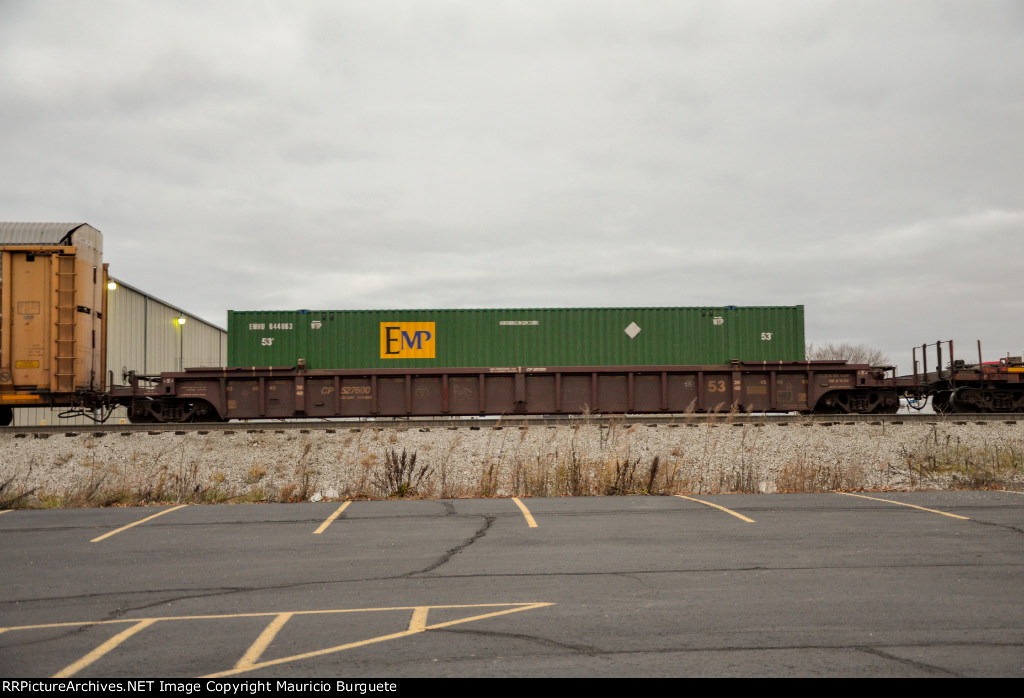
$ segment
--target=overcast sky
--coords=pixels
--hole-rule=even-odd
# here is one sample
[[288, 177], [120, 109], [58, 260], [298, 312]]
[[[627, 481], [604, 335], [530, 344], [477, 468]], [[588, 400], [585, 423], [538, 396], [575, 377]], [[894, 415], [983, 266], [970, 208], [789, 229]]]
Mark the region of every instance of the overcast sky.
[[529, 0], [205, 1], [0, 0], [0, 220], [86, 221], [102, 231], [112, 275], [223, 326], [227, 309], [756, 305], [806, 305], [807, 341], [867, 343], [909, 371], [909, 347], [951, 337], [973, 357], [976, 338], [992, 356], [1024, 350], [1024, 1], [795, 2]]

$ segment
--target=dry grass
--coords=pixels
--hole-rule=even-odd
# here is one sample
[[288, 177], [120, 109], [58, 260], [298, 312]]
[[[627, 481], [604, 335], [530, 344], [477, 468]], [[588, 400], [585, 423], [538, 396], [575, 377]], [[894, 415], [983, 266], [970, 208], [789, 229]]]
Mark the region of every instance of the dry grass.
[[148, 475], [135, 475], [124, 469], [103, 467], [95, 463], [88, 463], [87, 475], [68, 486], [53, 490], [40, 489], [35, 505], [45, 508], [62, 508], [128, 506], [139, 506], [151, 504], [186, 503], [192, 504], [215, 503], [233, 500], [233, 496], [216, 473], [206, 480], [199, 476], [199, 463], [192, 462], [175, 469], [165, 465], [158, 466]]
[[967, 442], [938, 426], [918, 443], [907, 443], [901, 451], [861, 426], [849, 427], [794, 422], [784, 429], [738, 422], [734, 411], [699, 420], [688, 414], [672, 426], [627, 425], [588, 413], [559, 428], [521, 426], [508, 422], [486, 430], [441, 429], [422, 437], [419, 430], [372, 428], [320, 440], [293, 435], [273, 440], [253, 436], [225, 451], [211, 442], [157, 441], [158, 447], [112, 461], [107, 441], [62, 442], [57, 454], [31, 457], [20, 471], [5, 470], [0, 485], [0, 507], [94, 507], [173, 503], [294, 502], [317, 498], [350, 499], [410, 498], [604, 496], [829, 491], [880, 488], [1019, 487], [1024, 478], [1024, 442], [1015, 437]]
[[[268, 475], [268, 468], [255, 463], [238, 483], [231, 483], [225, 473], [215, 469], [204, 475], [204, 469], [198, 460], [186, 458], [184, 447], [165, 448], [150, 454], [135, 455], [125, 464], [106, 464], [88, 457], [78, 464], [80, 475], [65, 481], [71, 483], [58, 486], [44, 484], [30, 487], [24, 484], [32, 481], [32, 464], [22, 473], [16, 473], [0, 484], [0, 508], [36, 507], [41, 508], [69, 508], [149, 505], [154, 504], [187, 504], [306, 501], [319, 487], [318, 471], [308, 464], [312, 445], [306, 444], [305, 449], [292, 470], [292, 478], [278, 489], [262, 486]], [[56, 458], [57, 465], [70, 467], [74, 454], [62, 454]], [[93, 445], [86, 442], [83, 446], [90, 449]]]
[[637, 457], [631, 461], [627, 458], [621, 461], [616, 459], [612, 468], [608, 472], [610, 478], [603, 487], [602, 494], [609, 496], [628, 495], [648, 495], [661, 493], [656, 486], [660, 463], [660, 456], [654, 456], [649, 467], [645, 469], [641, 468], [641, 457]]
[[31, 465], [24, 477], [19, 477], [18, 473], [13, 474], [8, 478], [0, 483], [0, 509], [7, 509], [20, 507], [26, 504], [39, 488], [35, 487], [19, 486], [15, 481], [22, 480], [27, 480], [31, 475]]
[[303, 451], [293, 470], [294, 479], [281, 487], [277, 501], [288, 502], [306, 501], [317, 490], [319, 483], [319, 472], [308, 463], [312, 450], [312, 444], [307, 442], [304, 446]]
[[921, 487], [933, 487], [949, 481], [954, 488], [986, 489], [999, 489], [1015, 486], [1024, 472], [1024, 444], [994, 442], [985, 444], [980, 447], [969, 447], [950, 434], [940, 434], [936, 427], [931, 436], [925, 439], [913, 449], [905, 450], [904, 455], [913, 485]]

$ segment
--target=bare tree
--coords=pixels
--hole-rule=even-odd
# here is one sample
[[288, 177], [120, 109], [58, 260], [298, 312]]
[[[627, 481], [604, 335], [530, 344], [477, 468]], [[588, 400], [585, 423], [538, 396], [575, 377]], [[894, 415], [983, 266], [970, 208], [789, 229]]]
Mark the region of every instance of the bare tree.
[[856, 345], [844, 342], [839, 344], [827, 343], [817, 345], [813, 343], [806, 345], [806, 359], [811, 360], [844, 360], [852, 364], [866, 364], [874, 366], [889, 365], [889, 359], [881, 350], [875, 349], [862, 344]]

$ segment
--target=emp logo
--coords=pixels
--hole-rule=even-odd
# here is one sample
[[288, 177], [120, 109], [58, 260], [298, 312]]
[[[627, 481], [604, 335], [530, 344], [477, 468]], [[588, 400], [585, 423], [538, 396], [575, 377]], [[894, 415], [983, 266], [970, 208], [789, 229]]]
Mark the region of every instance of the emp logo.
[[435, 359], [435, 322], [381, 322], [380, 327], [380, 358], [385, 359]]
[[312, 329], [317, 330], [315, 329], [320, 329], [322, 326], [322, 321], [320, 320], [312, 320], [310, 324], [311, 328]]

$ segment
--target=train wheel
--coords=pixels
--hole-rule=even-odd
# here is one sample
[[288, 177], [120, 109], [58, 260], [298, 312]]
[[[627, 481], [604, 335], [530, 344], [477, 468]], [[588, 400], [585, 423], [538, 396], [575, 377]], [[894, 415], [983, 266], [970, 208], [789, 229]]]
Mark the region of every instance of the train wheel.
[[950, 404], [950, 399], [952, 395], [952, 391], [941, 391], [936, 393], [932, 397], [932, 406], [934, 411], [939, 414], [944, 414], [952, 411]]
[[897, 414], [900, 408], [900, 401], [898, 395], [894, 392], [883, 392], [878, 394], [879, 401], [873, 411], [874, 414]]
[[150, 409], [152, 401], [148, 400], [132, 402], [127, 408], [127, 416], [130, 423], [137, 424], [141, 424], [154, 423], [158, 421]]
[[966, 388], [960, 388], [950, 393], [949, 408], [949, 412], [966, 413], [984, 413], [993, 411], [991, 403], [991, 391]]
[[217, 422], [226, 421], [219, 414], [212, 404], [204, 400], [193, 401], [170, 398], [137, 401], [129, 407], [129, 420], [133, 423], [178, 423], [201, 422]]
[[212, 404], [204, 400], [201, 400], [191, 404], [189, 411], [191, 414], [190, 421], [197, 422], [221, 422], [228, 421], [221, 417]]
[[0, 426], [6, 426], [10, 425], [13, 421], [13, 409], [9, 407], [0, 407]]
[[1017, 391], [961, 387], [951, 394], [949, 401], [950, 411], [965, 413], [1009, 413], [1020, 411], [1024, 404], [1024, 393]]
[[814, 408], [813, 412], [819, 414], [893, 414], [898, 412], [899, 406], [899, 395], [894, 391], [864, 390], [844, 390], [829, 393], [823, 396]]

